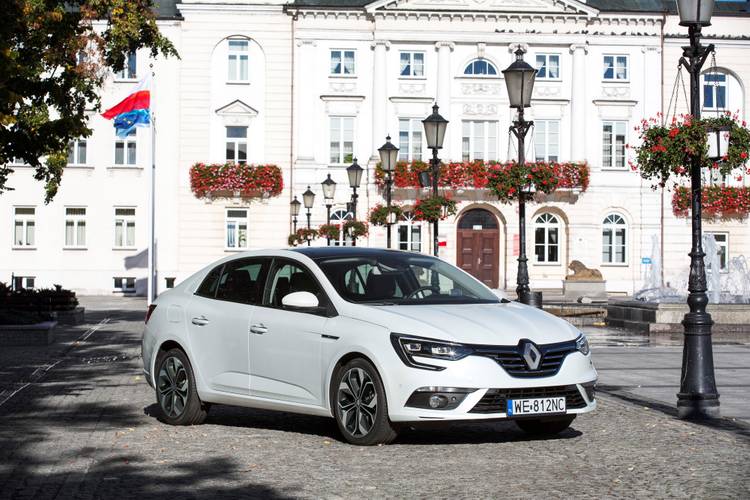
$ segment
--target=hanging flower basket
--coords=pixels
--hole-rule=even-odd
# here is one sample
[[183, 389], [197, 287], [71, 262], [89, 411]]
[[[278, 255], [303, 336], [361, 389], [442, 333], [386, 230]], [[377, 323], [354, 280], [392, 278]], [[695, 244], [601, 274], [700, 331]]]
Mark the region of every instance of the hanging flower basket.
[[[708, 219], [745, 218], [750, 214], [750, 187], [708, 186], [702, 189], [702, 216]], [[680, 186], [675, 189], [672, 201], [673, 213], [679, 217], [688, 217], [691, 209], [691, 192], [689, 188]]]
[[322, 238], [330, 239], [334, 240], [338, 240], [340, 236], [340, 229], [339, 225], [333, 224], [322, 224], [318, 229], [318, 236]]
[[457, 212], [457, 205], [456, 201], [446, 197], [440, 196], [421, 199], [416, 202], [413, 209], [414, 219], [420, 221], [426, 221], [431, 223], [439, 220], [443, 220]]
[[[641, 121], [641, 125], [636, 129], [642, 142], [639, 146], [632, 148], [635, 155], [635, 162], [630, 161], [630, 166], [633, 171], [639, 171], [642, 178], [655, 181], [659, 186], [664, 187], [670, 178], [690, 177], [690, 159], [696, 156], [700, 158], [701, 167], [718, 171], [722, 175], [732, 175], [738, 169], [746, 170], [746, 164], [750, 151], [750, 133], [744, 121], [740, 121], [738, 116], [728, 112], [722, 116], [714, 118], [695, 119], [688, 115], [682, 115], [679, 119], [674, 117], [669, 125], [661, 125], [656, 118]], [[710, 130], [719, 130], [728, 135], [728, 149], [718, 162], [710, 160], [708, 154], [709, 150], [708, 135]]]
[[318, 237], [318, 231], [314, 229], [300, 228], [296, 232], [289, 235], [288, 240], [288, 244], [291, 246], [296, 246], [305, 243]]
[[[534, 191], [549, 194], [555, 191], [560, 185], [563, 168], [558, 164], [541, 162], [520, 164], [516, 162], [511, 162], [501, 166], [494, 175], [490, 178], [488, 186], [501, 203], [513, 203], [518, 200], [519, 191], [525, 190], [529, 192]], [[578, 174], [577, 184], [583, 189], [588, 186], [588, 168], [585, 174], [568, 166], [569, 170]], [[566, 186], [574, 187], [573, 181], [566, 181]]]
[[347, 220], [343, 225], [343, 230], [345, 235], [354, 238], [358, 238], [363, 237], [368, 235], [368, 227], [366, 223], [360, 221], [354, 220]]
[[403, 216], [403, 209], [400, 205], [392, 204], [390, 210], [386, 205], [376, 204], [370, 212], [368, 219], [370, 224], [377, 226], [387, 226], [390, 214], [392, 222], [400, 220]]
[[231, 162], [224, 164], [215, 164], [195, 163], [190, 170], [190, 176], [191, 188], [196, 197], [200, 198], [212, 196], [230, 196], [247, 198], [272, 197], [281, 194], [283, 187], [283, 178], [281, 170], [275, 165], [258, 165], [236, 164]]

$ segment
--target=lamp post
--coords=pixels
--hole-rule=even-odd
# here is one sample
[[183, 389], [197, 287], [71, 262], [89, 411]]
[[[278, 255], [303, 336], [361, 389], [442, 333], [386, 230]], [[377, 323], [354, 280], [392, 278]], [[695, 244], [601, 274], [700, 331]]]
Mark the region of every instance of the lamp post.
[[387, 241], [386, 247], [391, 249], [391, 226], [390, 217], [391, 197], [392, 173], [395, 169], [398, 158], [399, 149], [391, 143], [391, 138], [389, 134], [386, 138], [386, 143], [378, 149], [381, 161], [381, 166], [386, 175], [385, 184], [385, 193], [388, 215], [386, 223]]
[[[303, 203], [306, 209], [307, 223], [307, 229], [311, 229], [311, 209], [314, 203], [315, 193], [311, 191], [310, 186], [308, 186], [306, 191], [303, 194]], [[308, 236], [307, 241], [309, 247], [311, 245], [311, 241]]]
[[[346, 169], [350, 186], [352, 190], [351, 205], [351, 211], [353, 216], [353, 220], [357, 220], [357, 200], [358, 198], [357, 189], [360, 185], [363, 171], [362, 167], [358, 165], [356, 157], [354, 158], [352, 164]], [[356, 238], [352, 237], [352, 246], [356, 246]]]
[[[713, 322], [706, 308], [708, 303], [706, 277], [702, 244], [701, 201], [701, 176], [702, 158], [696, 155], [690, 157], [691, 179], [692, 244], [690, 255], [691, 259], [688, 288], [689, 294], [687, 301], [689, 310], [683, 321], [684, 331], [684, 342], [680, 391], [677, 395], [678, 418], [695, 419], [715, 418], [719, 416], [719, 395], [716, 388], [714, 373], [711, 332]], [[709, 26], [714, 5], [714, 0], [678, 0], [677, 4], [681, 27], [687, 25], [690, 45], [684, 47], [680, 63], [690, 73], [690, 104], [692, 116], [696, 119], [700, 117], [699, 80], [701, 69], [707, 57], [714, 49], [714, 45], [702, 46], [700, 42], [702, 26]]]
[[[511, 125], [510, 130], [518, 140], [518, 165], [525, 165], [525, 137], [534, 122], [524, 120], [524, 109], [530, 105], [534, 82], [537, 71], [523, 60], [523, 50], [519, 47], [515, 52], [516, 60], [507, 68], [503, 71], [511, 108], [517, 109], [518, 117]], [[519, 301], [525, 304], [530, 304], [533, 300], [530, 293], [526, 249], [526, 225], [525, 202], [530, 190], [519, 189], [519, 252], [516, 290]]]
[[[447, 126], [449, 122], [438, 113], [439, 107], [435, 102], [432, 114], [422, 121], [424, 127], [426, 140], [428, 148], [432, 150], [431, 167], [431, 181], [433, 197], [438, 197], [439, 171], [440, 161], [438, 157], [438, 150], [442, 148]], [[433, 255], [438, 257], [438, 220], [436, 219], [433, 224]], [[426, 176], [420, 177], [420, 183], [426, 185]]]
[[[336, 186], [336, 182], [332, 180], [330, 173], [329, 173], [326, 178], [321, 184], [327, 211], [327, 224], [330, 224], [331, 218], [331, 208], [333, 204]], [[330, 238], [327, 238], [327, 245], [330, 246]]]
[[301, 203], [297, 200], [297, 196], [295, 195], [293, 200], [290, 204], [290, 212], [292, 217], [293, 223], [293, 231], [295, 234], [297, 230], [297, 226], [298, 216], [300, 211]]

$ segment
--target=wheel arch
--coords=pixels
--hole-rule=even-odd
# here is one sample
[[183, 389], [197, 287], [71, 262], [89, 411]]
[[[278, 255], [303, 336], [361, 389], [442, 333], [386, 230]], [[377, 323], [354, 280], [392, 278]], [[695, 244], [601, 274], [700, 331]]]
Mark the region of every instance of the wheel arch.
[[332, 406], [334, 385], [333, 384], [333, 379], [339, 369], [340, 368], [353, 359], [361, 358], [372, 364], [376, 371], [378, 376], [381, 380], [381, 382], [385, 387], [385, 381], [382, 374], [382, 371], [378, 364], [374, 361], [374, 357], [371, 355], [366, 353], [364, 349], [356, 349], [340, 355], [338, 359], [332, 366], [327, 377], [325, 395], [326, 399], [325, 403], [331, 415], [334, 416]]

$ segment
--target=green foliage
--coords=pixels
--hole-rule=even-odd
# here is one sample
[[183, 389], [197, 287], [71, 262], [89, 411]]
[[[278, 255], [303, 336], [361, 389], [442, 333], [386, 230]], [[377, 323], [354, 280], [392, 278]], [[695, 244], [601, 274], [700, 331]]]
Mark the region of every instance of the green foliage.
[[348, 235], [349, 237], [356, 238], [367, 236], [368, 232], [368, 228], [367, 224], [361, 221], [355, 220], [348, 220], [344, 223], [343, 228], [344, 234]]
[[[117, 71], [124, 67], [126, 53], [145, 47], [150, 48], [151, 55], [178, 56], [171, 42], [159, 33], [153, 12], [154, 0], [7, 0], [3, 4], [3, 18], [0, 24], [0, 193], [13, 188], [6, 184], [13, 170], [9, 165], [15, 157], [35, 168], [35, 178], [46, 183], [46, 203], [55, 197], [65, 165], [67, 145], [73, 139], [90, 136], [86, 109], [100, 110], [99, 90], [109, 69]], [[93, 27], [98, 20], [104, 21], [103, 29]]]
[[340, 227], [336, 224], [322, 224], [318, 229], [318, 233], [319, 237], [324, 238], [335, 240], [338, 240], [340, 236]]
[[403, 208], [397, 204], [392, 204], [389, 211], [388, 205], [376, 204], [370, 212], [368, 220], [373, 226], [387, 226], [389, 213], [394, 215], [393, 219], [397, 221], [401, 219], [403, 215]]
[[444, 219], [451, 215], [454, 215], [457, 211], [457, 205], [456, 201], [446, 197], [440, 196], [433, 196], [431, 197], [422, 199], [417, 201], [414, 206], [413, 211], [415, 220], [433, 222]]

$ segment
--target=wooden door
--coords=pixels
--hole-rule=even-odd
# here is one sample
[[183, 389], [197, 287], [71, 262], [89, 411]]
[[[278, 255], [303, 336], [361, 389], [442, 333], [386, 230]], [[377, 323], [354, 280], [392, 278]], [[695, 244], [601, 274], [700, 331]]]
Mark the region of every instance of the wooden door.
[[467, 212], [459, 222], [457, 233], [457, 264], [462, 269], [475, 277], [491, 288], [499, 288], [499, 242], [500, 236], [496, 218], [490, 212], [480, 209], [475, 209]]

